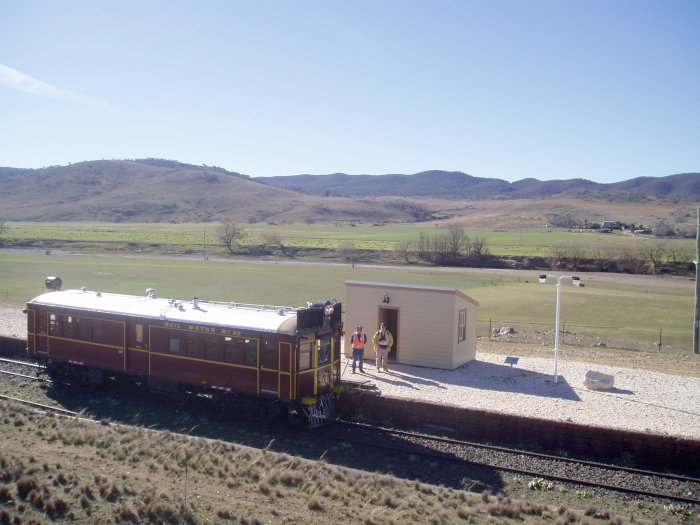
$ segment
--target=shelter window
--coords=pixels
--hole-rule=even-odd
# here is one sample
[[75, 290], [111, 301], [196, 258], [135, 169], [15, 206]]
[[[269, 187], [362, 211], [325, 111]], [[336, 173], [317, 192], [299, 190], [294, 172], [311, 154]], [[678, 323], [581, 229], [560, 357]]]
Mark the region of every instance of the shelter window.
[[466, 323], [467, 313], [466, 309], [464, 309], [459, 311], [458, 328], [457, 338], [457, 342], [460, 342], [466, 339]]

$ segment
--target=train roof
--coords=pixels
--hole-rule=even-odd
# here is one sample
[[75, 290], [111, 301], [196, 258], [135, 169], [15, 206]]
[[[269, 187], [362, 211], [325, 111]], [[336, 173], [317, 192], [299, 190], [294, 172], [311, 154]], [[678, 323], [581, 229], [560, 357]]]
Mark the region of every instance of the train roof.
[[297, 308], [202, 301], [195, 299], [188, 301], [160, 298], [151, 293], [146, 296], [136, 296], [81, 290], [72, 290], [50, 291], [31, 300], [28, 305], [36, 304], [88, 311], [162, 320], [183, 323], [191, 323], [243, 330], [253, 330], [274, 333], [294, 334], [297, 329]]

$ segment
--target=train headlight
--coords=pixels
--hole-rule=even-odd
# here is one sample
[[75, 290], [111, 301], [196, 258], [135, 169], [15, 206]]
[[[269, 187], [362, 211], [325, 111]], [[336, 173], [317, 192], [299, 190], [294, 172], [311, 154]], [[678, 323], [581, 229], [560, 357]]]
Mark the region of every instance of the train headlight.
[[324, 308], [324, 312], [325, 316], [329, 317], [333, 314], [334, 310], [334, 306], [331, 304], [327, 304]]

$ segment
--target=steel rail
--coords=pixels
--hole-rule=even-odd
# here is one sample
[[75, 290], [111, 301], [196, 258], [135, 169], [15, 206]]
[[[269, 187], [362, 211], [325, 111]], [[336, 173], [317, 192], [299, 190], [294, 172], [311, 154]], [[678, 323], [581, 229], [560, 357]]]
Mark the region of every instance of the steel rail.
[[35, 377], [37, 376], [31, 376], [29, 375], [12, 372], [1, 370], [0, 369], [0, 374], [2, 374], [14, 376], [34, 381], [49, 382], [50, 384], [51, 380], [50, 379]]
[[[624, 467], [531, 452], [508, 448], [437, 437], [413, 432], [397, 430], [346, 421], [338, 420], [339, 424], [378, 432], [386, 434], [460, 446], [486, 449], [515, 455], [536, 457], [540, 459], [564, 462], [570, 464], [591, 466], [605, 470], [657, 477], [691, 483], [700, 483], [700, 479], [652, 471]], [[700, 505], [700, 499], [673, 495], [580, 479], [506, 466], [454, 457], [442, 451], [427, 452], [411, 450], [411, 454], [463, 464], [492, 468], [511, 473], [577, 485], [581, 485], [616, 492], [620, 492], [696, 505]], [[402, 447], [372, 443], [372, 446], [400, 452], [407, 452]], [[364, 440], [342, 437], [346, 441], [367, 444]]]
[[3, 358], [0, 358], [0, 362], [4, 363], [15, 364], [23, 366], [27, 366], [29, 367], [41, 369], [45, 369], [45, 366], [25, 361], [21, 361]]
[[13, 402], [20, 404], [27, 405], [31, 407], [58, 413], [63, 415], [70, 416], [79, 416], [80, 413], [57, 407], [34, 402], [0, 394], [0, 399]]

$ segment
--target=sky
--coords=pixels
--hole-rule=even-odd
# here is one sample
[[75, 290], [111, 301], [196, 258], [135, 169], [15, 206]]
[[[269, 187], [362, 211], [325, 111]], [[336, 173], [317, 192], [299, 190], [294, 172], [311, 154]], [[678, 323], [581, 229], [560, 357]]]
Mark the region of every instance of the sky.
[[515, 181], [530, 177], [542, 180], [582, 178], [603, 183], [700, 171], [700, 0], [286, 0], [97, 0], [0, 0], [0, 167], [36, 168], [102, 159], [162, 158], [199, 165], [217, 166], [254, 177], [307, 174], [410, 174], [433, 169], [464, 172], [474, 176]]

